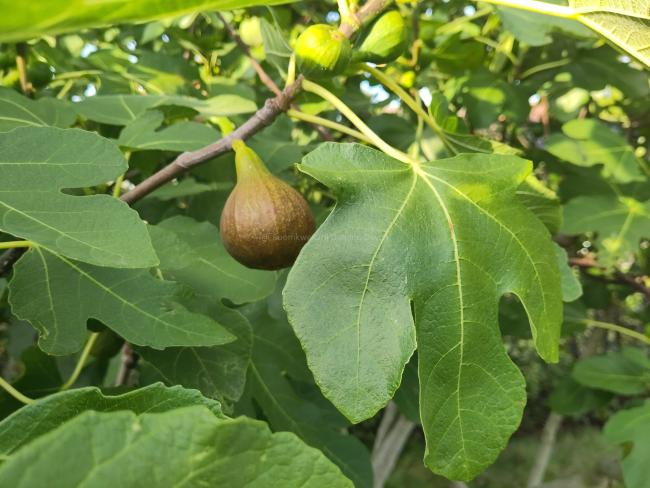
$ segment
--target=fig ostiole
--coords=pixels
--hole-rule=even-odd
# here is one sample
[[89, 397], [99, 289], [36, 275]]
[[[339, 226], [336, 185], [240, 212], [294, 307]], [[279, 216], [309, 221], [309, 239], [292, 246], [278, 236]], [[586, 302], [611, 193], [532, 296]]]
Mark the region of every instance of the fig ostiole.
[[288, 184], [272, 175], [258, 155], [241, 140], [235, 140], [232, 145], [235, 155], [237, 183], [227, 200], [220, 218], [220, 232], [222, 240], [229, 254], [239, 262], [250, 268], [273, 270], [284, 268], [292, 265], [306, 242], [315, 231], [315, 223], [311, 210], [302, 195]]
[[353, 57], [355, 61], [360, 62], [361, 61], [382, 64], [393, 61], [403, 54], [407, 47], [408, 43], [408, 34], [406, 22], [398, 10], [390, 10], [382, 15], [371, 25], [366, 33], [362, 36], [357, 44]]
[[300, 72], [308, 78], [316, 79], [329, 77], [340, 74], [347, 68], [351, 58], [351, 48], [349, 40], [335, 27], [324, 24], [316, 24], [308, 27], [298, 38], [295, 47], [296, 59]]

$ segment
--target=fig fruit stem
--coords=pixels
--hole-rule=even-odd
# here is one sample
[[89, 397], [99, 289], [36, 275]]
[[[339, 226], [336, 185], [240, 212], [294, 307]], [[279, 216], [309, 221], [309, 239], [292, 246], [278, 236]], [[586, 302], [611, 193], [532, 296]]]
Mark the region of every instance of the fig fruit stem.
[[74, 369], [72, 373], [66, 382], [60, 387], [60, 391], [64, 391], [70, 388], [78, 379], [90, 353], [96, 341], [99, 336], [99, 332], [94, 332], [90, 334], [81, 354], [78, 359]]
[[340, 99], [323, 87], [309, 80], [303, 80], [303, 89], [308, 92], [314, 93], [330, 103], [343, 115], [379, 149], [388, 155], [398, 160], [410, 165], [417, 165], [418, 163], [403, 152], [390, 145], [382, 139], [371, 129]]
[[339, 123], [317, 116], [305, 113], [295, 109], [291, 109], [286, 113], [292, 118], [313, 124], [317, 124], [337, 131], [355, 138], [360, 141], [371, 144], [373, 143], [366, 135], [356, 130]]
[[408, 106], [413, 110], [415, 114], [423, 120], [443, 142], [451, 154], [457, 154], [456, 149], [450, 144], [444, 131], [433, 118], [425, 111], [420, 103], [419, 103], [391, 78], [381, 71], [374, 67], [367, 64], [363, 64], [362, 69], [370, 74], [375, 78], [383, 85], [395, 94]]
[[0, 377], [0, 386], [9, 394], [14, 398], [20, 402], [24, 404], [30, 404], [34, 402], [33, 399], [26, 396], [13, 387], [10, 383], [7, 382], [4, 378]]

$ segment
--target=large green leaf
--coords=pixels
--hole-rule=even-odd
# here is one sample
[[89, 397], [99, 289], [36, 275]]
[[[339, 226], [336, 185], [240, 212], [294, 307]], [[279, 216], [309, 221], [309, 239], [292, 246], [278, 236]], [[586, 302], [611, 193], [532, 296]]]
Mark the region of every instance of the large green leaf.
[[86, 27], [107, 26], [122, 22], [134, 22], [182, 15], [201, 10], [229, 10], [256, 5], [268, 5], [288, 3], [288, 0], [146, 0], [135, 2], [125, 2], [121, 0], [103, 0], [99, 2], [88, 0], [49, 0], [45, 2], [26, 2], [16, 3], [9, 0], [0, 0], [0, 11], [11, 13], [0, 17], [0, 42], [23, 40], [49, 34], [56, 34], [72, 30], [78, 30]]
[[124, 203], [108, 195], [76, 196], [62, 194], [61, 189], [90, 186], [114, 179], [127, 169], [127, 164], [116, 145], [96, 134], [75, 129], [61, 129], [46, 127], [21, 127], [7, 133], [0, 133], [0, 230], [32, 241], [40, 246], [74, 259], [102, 266], [133, 268], [144, 268], [158, 263], [144, 222]]
[[405, 165], [377, 151], [357, 145], [327, 144], [306, 156], [301, 169], [330, 187], [339, 198], [337, 207], [305, 247], [290, 274], [284, 293], [286, 310], [322, 392], [352, 421], [357, 422], [373, 416], [393, 395], [400, 382], [402, 370], [415, 349], [417, 329], [421, 416], [427, 442], [426, 464], [435, 471], [453, 479], [470, 479], [493, 461], [519, 423], [526, 395], [522, 376], [503, 349], [497, 322], [499, 296], [509, 292], [517, 295], [526, 308], [537, 349], [545, 360], [556, 361], [562, 311], [560, 281], [554, 248], [545, 227], [516, 200], [516, 189], [530, 172], [531, 164], [514, 156], [471, 154], [419, 165]]
[[86, 336], [86, 322], [90, 317], [102, 322], [133, 344], [159, 348], [188, 345], [206, 346], [231, 342], [235, 338], [218, 323], [208, 317], [188, 311], [179, 301], [183, 296], [183, 288], [178, 284], [157, 279], [147, 270], [136, 270], [104, 268], [78, 263], [41, 248], [35, 248], [28, 251], [14, 267], [14, 275], [10, 283], [10, 302], [14, 313], [19, 317], [30, 322], [40, 333], [39, 346], [50, 354], [63, 355], [75, 352], [83, 346]]
[[313, 380], [308, 370], [303, 352], [284, 315], [274, 319], [268, 312], [266, 302], [259, 302], [246, 308], [246, 314], [254, 328], [253, 355], [249, 369], [249, 380], [248, 387], [256, 402], [261, 408], [274, 431], [289, 431], [294, 433], [310, 445], [319, 449], [329, 458], [360, 488], [372, 486], [372, 469], [368, 450], [356, 437], [345, 434], [341, 430], [347, 423], [328, 401], [318, 394], [318, 403], [297, 391], [293, 382], [297, 381], [312, 384]]
[[225, 345], [208, 347], [172, 347], [159, 351], [146, 348], [138, 348], [138, 352], [164, 382], [171, 385], [179, 384], [185, 387], [197, 389], [207, 397], [216, 398], [225, 403], [226, 407], [240, 398], [243, 392], [252, 349], [252, 336], [250, 324], [239, 312], [217, 303], [209, 307], [209, 315], [218, 318], [221, 325], [237, 339]]
[[219, 237], [219, 229], [207, 222], [199, 222], [187, 217], [177, 216], [166, 220], [155, 226], [150, 227], [150, 233], [156, 250], [161, 260], [160, 267], [165, 276], [188, 285], [200, 295], [210, 298], [226, 298], [236, 303], [241, 303], [259, 300], [269, 295], [274, 289], [277, 273], [247, 268], [236, 261], [228, 254]]
[[86, 410], [106, 412], [129, 410], [137, 414], [163, 412], [187, 406], [202, 405], [208, 407], [216, 416], [222, 416], [219, 403], [202, 397], [198, 391], [176, 387], [168, 388], [158, 383], [119, 395], [105, 395], [95, 386], [56, 393], [24, 407], [0, 422], [0, 454], [6, 456], [40, 436], [52, 430]]
[[631, 445], [631, 448], [623, 460], [623, 472], [626, 488], [646, 488], [650, 487], [650, 444], [648, 440], [650, 436], [650, 399], [641, 406], [621, 411], [612, 416], [605, 425], [603, 433], [606, 439], [614, 443]]
[[306, 445], [291, 433], [272, 434], [264, 423], [244, 418], [231, 420], [219, 419], [205, 406], [179, 408], [168, 412], [139, 415], [126, 411], [106, 413], [87, 411], [15, 452], [6, 459], [0, 468], [0, 485], [18, 488], [40, 486], [46, 479], [48, 486], [55, 488], [81, 487], [192, 486], [212, 486], [280, 488], [293, 487], [351, 487], [352, 483], [320, 452]]
[[68, 103], [54, 98], [44, 98], [34, 101], [22, 95], [11, 89], [0, 87], [0, 132], [6, 132], [20, 126], [52, 126], [66, 128], [72, 125], [76, 118], [76, 113]]

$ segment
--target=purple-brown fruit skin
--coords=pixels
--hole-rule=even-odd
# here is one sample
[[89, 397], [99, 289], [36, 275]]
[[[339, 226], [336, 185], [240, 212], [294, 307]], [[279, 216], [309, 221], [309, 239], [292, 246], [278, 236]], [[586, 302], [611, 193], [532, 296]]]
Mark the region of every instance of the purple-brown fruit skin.
[[315, 230], [315, 222], [309, 206], [301, 194], [287, 184], [270, 173], [256, 154], [240, 141], [234, 141], [233, 147], [236, 151], [237, 183], [227, 200], [220, 218], [220, 231], [222, 240], [229, 253], [238, 261], [248, 267], [267, 270], [275, 270], [291, 266], [295, 261], [301, 249]]

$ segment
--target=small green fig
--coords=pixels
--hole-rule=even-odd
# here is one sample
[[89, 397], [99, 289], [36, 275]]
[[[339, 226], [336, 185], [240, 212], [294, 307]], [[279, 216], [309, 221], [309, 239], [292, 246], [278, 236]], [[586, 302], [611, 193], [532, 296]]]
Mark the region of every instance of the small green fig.
[[404, 53], [408, 44], [407, 26], [404, 19], [398, 10], [391, 10], [380, 16], [370, 27], [366, 34], [360, 39], [360, 43], [355, 50], [354, 57], [354, 61], [362, 61], [380, 64], [386, 63], [394, 60]]
[[296, 58], [300, 72], [308, 78], [316, 79], [329, 77], [340, 74], [346, 69], [351, 58], [351, 49], [349, 41], [343, 34], [334, 27], [324, 24], [316, 24], [309, 27], [298, 37], [295, 48]]
[[273, 270], [284, 268], [292, 265], [306, 242], [315, 230], [315, 222], [309, 206], [301, 194], [284, 182], [271, 174], [257, 154], [240, 140], [235, 140], [232, 145], [235, 152], [237, 183], [227, 200], [220, 218], [220, 231], [222, 240], [229, 254], [247, 267], [260, 269]]

